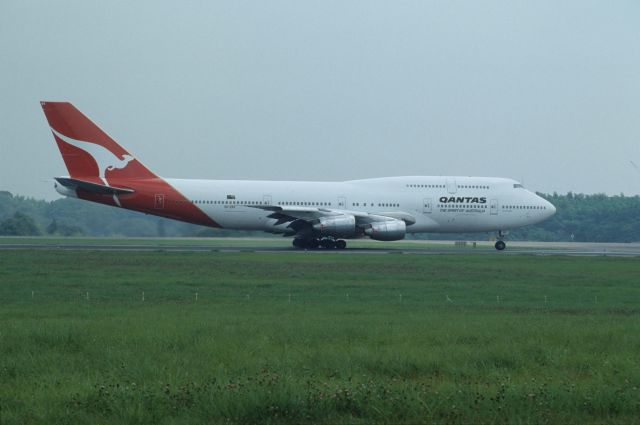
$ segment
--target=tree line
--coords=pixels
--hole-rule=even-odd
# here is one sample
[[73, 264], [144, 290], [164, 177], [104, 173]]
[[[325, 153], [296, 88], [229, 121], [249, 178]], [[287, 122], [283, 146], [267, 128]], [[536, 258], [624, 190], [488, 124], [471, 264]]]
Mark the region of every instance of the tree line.
[[[5, 191], [0, 191], [0, 235], [14, 235], [35, 236], [39, 235], [121, 237], [208, 236], [266, 236], [266, 233], [213, 229], [156, 217], [126, 210], [69, 198], [47, 201], [15, 195]], [[511, 231], [509, 240], [599, 242], [640, 242], [640, 196], [634, 196], [595, 194], [575, 194], [570, 192], [566, 194], [539, 194], [557, 207], [557, 213], [547, 221]], [[409, 237], [424, 239], [452, 239], [485, 240], [495, 235], [488, 233], [473, 233], [469, 234], [433, 234], [415, 235]]]

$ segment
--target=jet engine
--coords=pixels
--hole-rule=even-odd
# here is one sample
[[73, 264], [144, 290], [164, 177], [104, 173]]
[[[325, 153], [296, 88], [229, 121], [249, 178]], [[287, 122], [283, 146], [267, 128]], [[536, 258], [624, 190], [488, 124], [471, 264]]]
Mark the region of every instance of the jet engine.
[[313, 224], [313, 229], [324, 236], [343, 237], [351, 237], [355, 235], [356, 231], [356, 221], [354, 216], [348, 215], [339, 215], [341, 216], [329, 217], [321, 217], [317, 223]]
[[388, 220], [390, 221], [376, 222], [371, 223], [370, 227], [364, 230], [364, 233], [372, 239], [383, 241], [392, 241], [404, 239], [406, 232], [406, 225], [404, 221], [400, 220]]

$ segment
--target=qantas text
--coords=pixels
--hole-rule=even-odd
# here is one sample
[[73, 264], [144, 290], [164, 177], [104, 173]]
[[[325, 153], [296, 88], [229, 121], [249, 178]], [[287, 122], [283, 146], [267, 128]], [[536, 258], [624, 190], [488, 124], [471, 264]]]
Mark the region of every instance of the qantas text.
[[486, 202], [486, 198], [484, 197], [444, 197], [444, 196], [439, 198], [439, 202], [442, 203], [474, 203], [485, 204]]

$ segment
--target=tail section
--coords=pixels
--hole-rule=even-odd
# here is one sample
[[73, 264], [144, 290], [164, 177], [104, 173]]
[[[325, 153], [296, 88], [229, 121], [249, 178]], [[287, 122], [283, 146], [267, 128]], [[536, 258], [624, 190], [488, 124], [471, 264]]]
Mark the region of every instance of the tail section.
[[71, 177], [109, 186], [109, 179], [154, 178], [157, 177], [69, 102], [40, 102], [43, 110], [69, 173]]
[[63, 195], [169, 218], [212, 227], [220, 227], [214, 220], [167, 182], [153, 173], [71, 104], [66, 102], [52, 102], [42, 101], [41, 105], [69, 173], [69, 177], [56, 177], [56, 190]]

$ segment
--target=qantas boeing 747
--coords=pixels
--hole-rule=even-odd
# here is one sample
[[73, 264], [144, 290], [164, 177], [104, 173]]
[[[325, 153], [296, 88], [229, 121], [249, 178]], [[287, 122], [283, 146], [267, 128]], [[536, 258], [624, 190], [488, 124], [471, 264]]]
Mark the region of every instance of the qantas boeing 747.
[[408, 233], [437, 232], [497, 232], [496, 250], [505, 249], [504, 235], [511, 229], [540, 222], [552, 216], [556, 210], [552, 204], [526, 189], [516, 181], [504, 178], [474, 177], [417, 176], [379, 178], [334, 182], [210, 180], [162, 178], [153, 173], [71, 104], [66, 102], [40, 102], [69, 174], [65, 177], [56, 177], [55, 189], [62, 195], [211, 227], [244, 230], [259, 230], [293, 237], [293, 245], [298, 248], [346, 248], [345, 239], [368, 237], [375, 240], [388, 241], [402, 240]]

